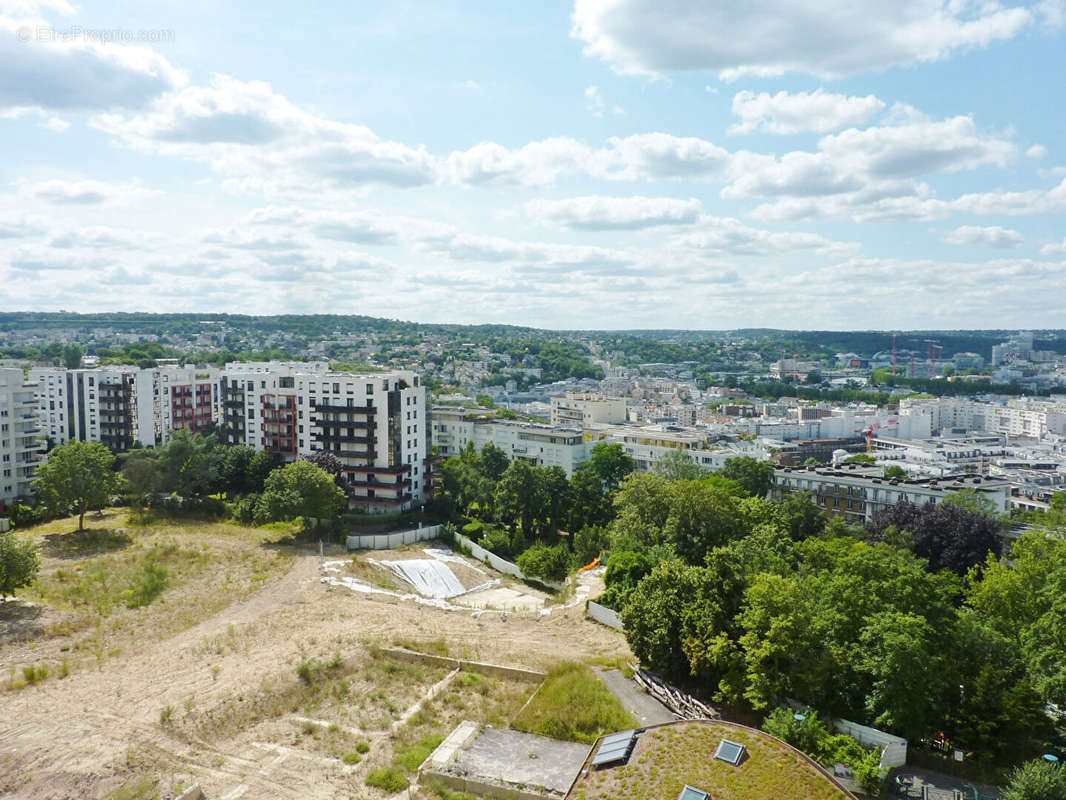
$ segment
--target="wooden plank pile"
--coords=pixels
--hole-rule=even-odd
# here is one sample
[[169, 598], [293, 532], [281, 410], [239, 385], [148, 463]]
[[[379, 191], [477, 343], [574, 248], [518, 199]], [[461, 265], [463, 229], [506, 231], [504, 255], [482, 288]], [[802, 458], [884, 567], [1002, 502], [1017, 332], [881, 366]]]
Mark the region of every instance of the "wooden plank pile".
[[678, 719], [687, 720], [712, 719], [720, 719], [720, 714], [709, 706], [688, 694], [681, 691], [654, 675], [641, 669], [637, 669], [634, 674], [635, 681], [650, 695], [667, 707]]

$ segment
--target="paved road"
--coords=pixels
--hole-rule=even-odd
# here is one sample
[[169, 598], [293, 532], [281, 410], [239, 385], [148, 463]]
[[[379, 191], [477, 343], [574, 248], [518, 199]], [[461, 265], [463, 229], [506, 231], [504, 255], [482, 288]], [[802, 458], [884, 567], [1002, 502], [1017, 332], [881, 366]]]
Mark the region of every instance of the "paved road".
[[662, 704], [642, 690], [632, 679], [628, 679], [619, 670], [596, 670], [604, 684], [638, 720], [641, 727], [675, 721], [676, 717]]

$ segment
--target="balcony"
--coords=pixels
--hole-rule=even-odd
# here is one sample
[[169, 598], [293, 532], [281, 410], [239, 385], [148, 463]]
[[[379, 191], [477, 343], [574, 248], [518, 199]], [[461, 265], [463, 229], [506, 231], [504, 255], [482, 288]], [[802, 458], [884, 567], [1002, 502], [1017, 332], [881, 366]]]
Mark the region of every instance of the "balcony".
[[350, 504], [367, 505], [401, 505], [412, 501], [413, 497], [409, 492], [395, 497], [371, 497], [358, 495], [349, 497]]
[[365, 444], [369, 445], [376, 444], [377, 440], [375, 436], [362, 436], [342, 434], [335, 434], [315, 431], [311, 434], [313, 440], [325, 443], [342, 443]]
[[312, 406], [315, 411], [343, 413], [348, 414], [375, 414], [377, 409], [373, 406], [357, 406], [337, 405], [324, 402], [318, 402], [312, 401]]

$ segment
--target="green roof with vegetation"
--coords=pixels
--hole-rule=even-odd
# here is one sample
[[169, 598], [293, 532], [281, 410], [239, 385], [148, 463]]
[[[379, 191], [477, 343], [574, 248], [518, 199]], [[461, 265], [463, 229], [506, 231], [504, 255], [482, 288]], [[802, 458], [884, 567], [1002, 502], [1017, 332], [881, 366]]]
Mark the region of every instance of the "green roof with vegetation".
[[[780, 741], [755, 729], [718, 722], [701, 721], [674, 723], [650, 728], [640, 736], [633, 753], [626, 765], [591, 771], [587, 777], [580, 777], [568, 796], [569, 800], [675, 800], [686, 785], [706, 791], [712, 800], [843, 800], [854, 797], [834, 782], [816, 765], [797, 751]], [[745, 745], [746, 755], [737, 767], [713, 756], [723, 738]]]

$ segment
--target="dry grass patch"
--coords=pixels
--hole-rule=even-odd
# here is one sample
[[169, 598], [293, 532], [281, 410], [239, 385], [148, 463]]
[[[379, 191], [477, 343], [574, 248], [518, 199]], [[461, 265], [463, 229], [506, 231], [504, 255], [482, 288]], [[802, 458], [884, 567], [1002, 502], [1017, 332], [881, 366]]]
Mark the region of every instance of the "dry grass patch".
[[43, 646], [55, 640], [65, 640], [58, 649], [65, 653], [89, 655], [98, 662], [131, 646], [135, 640], [164, 638], [194, 625], [259, 589], [265, 582], [289, 570], [293, 551], [264, 545], [277, 538], [276, 532], [221, 523], [161, 519], [143, 527], [130, 526], [125, 510], [111, 510], [87, 517], [85, 532], [72, 531], [73, 519], [58, 520], [23, 531], [41, 544], [42, 566], [37, 582], [25, 592], [25, 597], [53, 611], [52, 622], [37, 633], [30, 647]]

